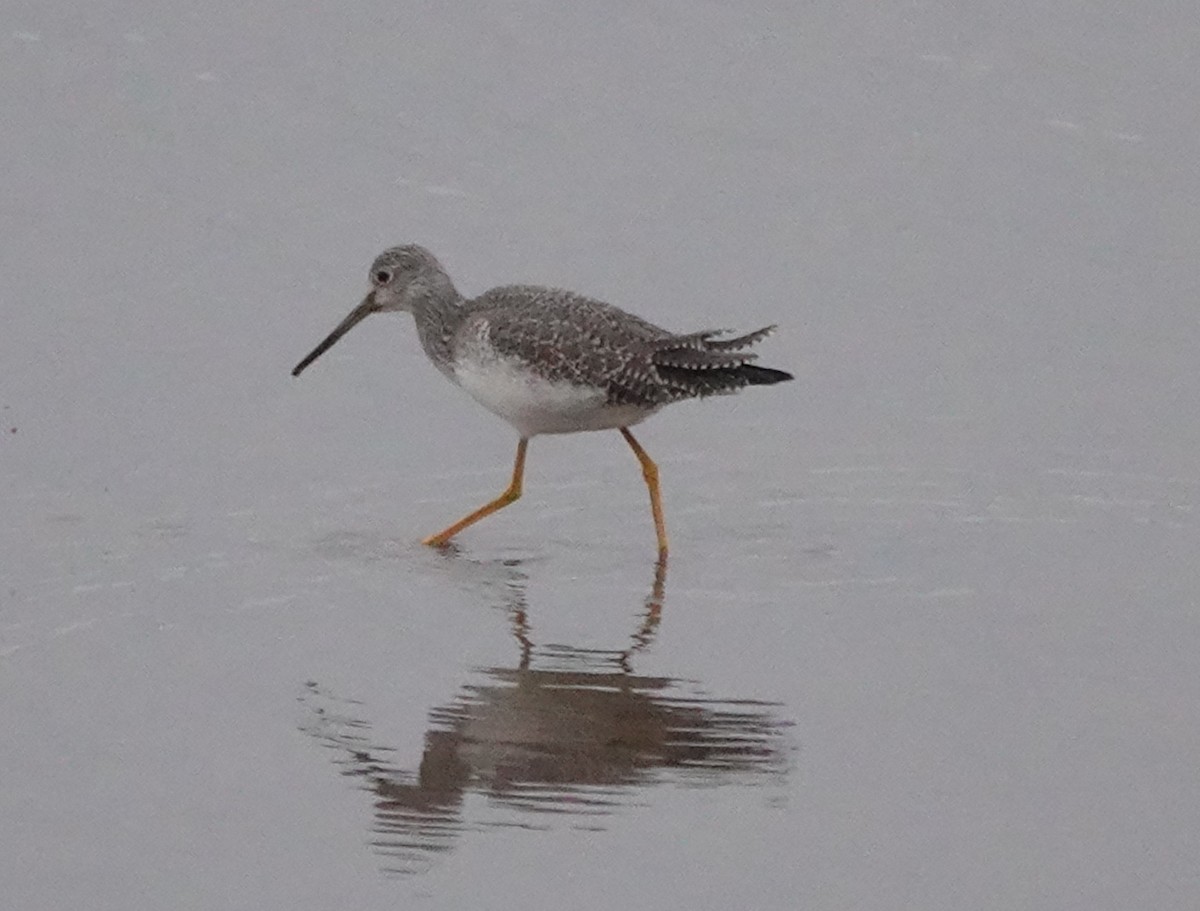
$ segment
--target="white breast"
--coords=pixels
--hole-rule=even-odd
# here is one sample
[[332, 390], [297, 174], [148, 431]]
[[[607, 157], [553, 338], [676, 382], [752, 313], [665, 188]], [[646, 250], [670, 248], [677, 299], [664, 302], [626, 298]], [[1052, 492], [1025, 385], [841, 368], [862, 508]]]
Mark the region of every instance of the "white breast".
[[522, 368], [521, 362], [495, 358], [479, 360], [469, 358], [454, 364], [454, 380], [484, 407], [506, 420], [524, 437], [547, 434], [609, 429], [631, 426], [645, 419], [655, 411], [632, 406], [608, 406], [604, 390], [563, 381], [557, 382], [548, 381]]

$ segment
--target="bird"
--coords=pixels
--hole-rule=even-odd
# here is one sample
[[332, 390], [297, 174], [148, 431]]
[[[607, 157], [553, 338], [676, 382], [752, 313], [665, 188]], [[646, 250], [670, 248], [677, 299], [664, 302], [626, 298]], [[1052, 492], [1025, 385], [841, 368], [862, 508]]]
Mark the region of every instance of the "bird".
[[291, 372], [295, 378], [368, 315], [384, 312], [411, 312], [424, 353], [442, 374], [516, 429], [519, 436], [510, 484], [499, 496], [421, 542], [441, 548], [462, 531], [521, 498], [528, 441], [538, 435], [617, 429], [639, 462], [649, 493], [660, 561], [669, 551], [657, 465], [629, 430], [670, 403], [736, 392], [746, 386], [770, 385], [794, 379], [789, 372], [755, 365], [750, 348], [774, 332], [774, 325], [730, 338], [730, 329], [674, 333], [608, 303], [567, 290], [537, 285], [510, 285], [493, 288], [472, 299], [463, 298], [439, 260], [423, 246], [408, 244], [389, 248], [375, 258], [369, 270], [370, 292]]

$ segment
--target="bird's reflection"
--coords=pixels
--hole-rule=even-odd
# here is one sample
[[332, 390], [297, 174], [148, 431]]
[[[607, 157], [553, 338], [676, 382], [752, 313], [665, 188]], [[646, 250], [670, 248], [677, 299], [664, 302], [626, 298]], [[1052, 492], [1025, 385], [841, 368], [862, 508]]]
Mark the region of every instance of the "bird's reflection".
[[495, 827], [546, 827], [555, 813], [576, 826], [595, 828], [616, 809], [645, 800], [645, 789], [667, 782], [707, 785], [777, 779], [786, 772], [785, 723], [775, 716], [775, 703], [706, 698], [684, 681], [634, 673], [633, 658], [653, 642], [663, 608], [666, 566], [660, 562], [638, 626], [622, 650], [602, 650], [536, 646], [525, 606], [525, 584], [519, 561], [507, 561], [506, 606], [520, 651], [515, 667], [483, 667], [452, 701], [431, 711], [423, 755], [415, 773], [387, 760], [392, 749], [372, 743], [363, 705], [335, 697], [316, 682], [307, 683], [302, 697], [307, 717], [302, 729], [339, 754], [335, 761], [344, 775], [358, 778], [375, 795], [372, 845], [385, 859], [388, 872], [411, 873], [425, 868], [438, 853], [451, 849], [463, 832]]

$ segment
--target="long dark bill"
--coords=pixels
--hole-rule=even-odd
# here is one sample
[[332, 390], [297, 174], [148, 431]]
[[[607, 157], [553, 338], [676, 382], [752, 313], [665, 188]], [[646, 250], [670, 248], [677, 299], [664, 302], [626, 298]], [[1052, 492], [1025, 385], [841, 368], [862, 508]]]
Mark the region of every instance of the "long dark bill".
[[364, 318], [379, 309], [372, 292], [366, 296], [362, 302], [350, 312], [348, 316], [292, 370], [292, 376], [296, 377], [309, 365], [336, 343], [339, 339]]

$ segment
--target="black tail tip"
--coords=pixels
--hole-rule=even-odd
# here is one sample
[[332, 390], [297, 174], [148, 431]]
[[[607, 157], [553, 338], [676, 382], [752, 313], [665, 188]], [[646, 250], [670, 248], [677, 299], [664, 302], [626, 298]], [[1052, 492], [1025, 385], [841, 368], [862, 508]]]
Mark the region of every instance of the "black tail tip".
[[795, 379], [793, 375], [785, 371], [751, 365], [744, 365], [739, 370], [749, 385], [770, 385]]

